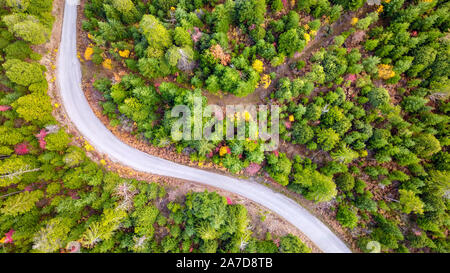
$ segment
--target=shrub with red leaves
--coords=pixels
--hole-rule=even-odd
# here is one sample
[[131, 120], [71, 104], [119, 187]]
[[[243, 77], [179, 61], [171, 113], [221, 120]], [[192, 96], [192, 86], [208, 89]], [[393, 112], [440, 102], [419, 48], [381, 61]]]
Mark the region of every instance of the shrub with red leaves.
[[29, 153], [29, 151], [28, 147], [26, 143], [22, 143], [15, 146], [15, 153], [18, 155], [25, 155]]

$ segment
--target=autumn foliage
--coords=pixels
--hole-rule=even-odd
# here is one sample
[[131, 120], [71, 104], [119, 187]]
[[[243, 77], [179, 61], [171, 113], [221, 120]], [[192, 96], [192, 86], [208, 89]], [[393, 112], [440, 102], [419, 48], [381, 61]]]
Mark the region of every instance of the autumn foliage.
[[219, 60], [222, 65], [227, 66], [229, 63], [231, 59], [231, 57], [230, 55], [225, 53], [222, 48], [219, 44], [215, 44], [217, 45], [213, 45], [210, 49], [210, 51], [214, 58]]

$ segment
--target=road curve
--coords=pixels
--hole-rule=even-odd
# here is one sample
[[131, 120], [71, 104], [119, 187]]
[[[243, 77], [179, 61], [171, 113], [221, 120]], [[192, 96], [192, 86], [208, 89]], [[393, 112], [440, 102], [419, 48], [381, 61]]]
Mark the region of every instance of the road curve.
[[271, 210], [295, 226], [324, 252], [337, 253], [343, 252], [347, 253], [351, 251], [327, 226], [293, 200], [258, 183], [229, 177], [185, 166], [146, 154], [123, 143], [108, 130], [94, 114], [81, 88], [81, 73], [80, 64], [77, 58], [76, 37], [77, 4], [78, 0], [66, 0], [65, 6], [63, 27], [58, 59], [58, 79], [60, 96], [68, 116], [72, 122], [83, 136], [99, 152], [108, 155], [111, 160], [139, 171], [188, 180], [222, 189], [239, 195], [249, 199]]

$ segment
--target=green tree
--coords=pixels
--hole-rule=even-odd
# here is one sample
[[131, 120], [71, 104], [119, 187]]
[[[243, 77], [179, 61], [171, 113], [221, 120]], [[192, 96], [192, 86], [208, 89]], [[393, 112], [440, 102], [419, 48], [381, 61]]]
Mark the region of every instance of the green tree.
[[155, 230], [153, 226], [160, 212], [156, 206], [151, 205], [147, 205], [139, 208], [134, 211], [132, 215], [136, 222], [134, 232], [140, 236], [144, 236], [149, 239], [153, 238]]
[[348, 228], [353, 229], [357, 226], [358, 220], [358, 218], [356, 212], [347, 206], [341, 205], [340, 205], [338, 209], [338, 211], [336, 215], [336, 218], [343, 227], [347, 227]]
[[292, 137], [297, 144], [306, 144], [311, 140], [314, 138], [314, 132], [312, 128], [306, 124], [299, 123], [295, 123], [293, 127], [292, 136]]
[[298, 13], [294, 11], [291, 10], [287, 15], [285, 26], [285, 27], [287, 30], [292, 29], [297, 29], [299, 25], [300, 17]]
[[35, 54], [28, 43], [24, 41], [17, 41], [15, 42], [10, 44], [5, 48], [3, 49], [6, 55], [6, 59], [17, 59], [24, 60], [29, 57]]
[[320, 175], [321, 176], [317, 175], [320, 173], [316, 172], [313, 178], [314, 180], [312, 184], [308, 189], [308, 191], [305, 195], [306, 199], [312, 200], [316, 202], [327, 202], [333, 199], [336, 195], [337, 194], [336, 185], [332, 180], [331, 178], [326, 176]]
[[170, 74], [171, 72], [171, 67], [170, 65], [165, 58], [143, 58], [139, 59], [138, 64], [139, 70], [142, 75], [150, 79], [166, 76]]
[[80, 148], [76, 146], [71, 146], [73, 147], [69, 147], [63, 159], [64, 162], [67, 167], [74, 167], [78, 166], [86, 160], [86, 157], [83, 150]]
[[[373, 213], [377, 211], [377, 203], [373, 200], [372, 199], [372, 194], [368, 191], [366, 191], [355, 199], [355, 204], [357, 208]], [[358, 189], [361, 193], [362, 188], [367, 186], [364, 181], [358, 179], [357, 184]]]
[[121, 209], [115, 209], [109, 208], [104, 210], [100, 220], [95, 222], [91, 223], [88, 228], [83, 234], [81, 240], [83, 246], [89, 247], [93, 247], [99, 242], [103, 240], [108, 240], [112, 238], [115, 232], [119, 227], [122, 221], [127, 215], [125, 211]]
[[46, 148], [50, 151], [62, 151], [67, 147], [71, 140], [70, 139], [69, 135], [62, 129], [61, 128], [58, 132], [51, 134], [50, 134], [45, 137], [45, 141], [47, 142]]
[[359, 29], [363, 30], [367, 30], [370, 25], [378, 20], [378, 13], [376, 12], [371, 12], [373, 13], [369, 13], [365, 18], [359, 20], [356, 24], [356, 28]]
[[414, 146], [416, 154], [422, 157], [426, 158], [430, 157], [441, 150], [441, 146], [439, 140], [436, 139], [434, 135], [428, 134], [419, 134], [419, 135], [413, 138], [416, 143], [416, 145]]
[[283, 253], [310, 253], [311, 251], [299, 238], [289, 234], [290, 235], [283, 236], [280, 241], [280, 251]]
[[134, 4], [133, 4], [132, 0], [112, 0], [112, 3], [115, 9], [116, 9], [122, 13], [125, 13], [130, 11], [134, 8]]
[[343, 173], [338, 176], [335, 181], [338, 186], [342, 191], [346, 192], [350, 192], [354, 188], [355, 184], [355, 180], [353, 176], [349, 173]]
[[[364, 65], [364, 70], [368, 73], [373, 75], [377, 74], [378, 70], [377, 64], [378, 65], [381, 61], [381, 59], [379, 57], [375, 56], [369, 56], [362, 61], [363, 67]], [[368, 41], [370, 41], [369, 39]]]
[[264, 16], [266, 12], [267, 7], [266, 6], [266, 0], [235, 0], [235, 21], [239, 24], [245, 24], [246, 26], [259, 25], [264, 22]]
[[306, 107], [305, 118], [308, 120], [317, 120], [321, 117], [322, 113], [322, 109], [317, 105], [312, 103]]
[[341, 16], [341, 15], [343, 8], [341, 5], [333, 5], [330, 10], [329, 13], [330, 23], [332, 23], [338, 20]]
[[9, 186], [13, 184], [21, 182], [24, 176], [24, 175], [38, 172], [41, 168], [36, 168], [36, 164], [28, 158], [14, 156], [4, 159], [0, 164], [0, 186], [5, 187]]
[[346, 9], [353, 10], [353, 11], [357, 10], [365, 4], [366, 0], [334, 0], [333, 3], [339, 4], [343, 6]]
[[280, 35], [279, 40], [279, 52], [283, 52], [287, 55], [292, 56], [295, 52], [300, 51], [302, 50], [305, 45], [305, 41], [300, 39], [299, 37], [296, 29], [290, 29]]
[[220, 89], [220, 83], [219, 79], [216, 75], [212, 75], [208, 77], [208, 78], [205, 82], [207, 90], [213, 93], [215, 93], [219, 91]]
[[283, 102], [286, 100], [290, 100], [292, 97], [291, 84], [291, 80], [290, 82], [289, 78], [281, 78], [278, 84], [278, 89], [275, 94], [276, 98], [281, 102]]
[[181, 57], [181, 52], [180, 54], [181, 48], [174, 46], [173, 46], [169, 49], [168, 49], [165, 55], [166, 59], [171, 66], [177, 66], [178, 62], [179, 61]]
[[377, 129], [379, 128], [375, 129], [372, 136], [369, 141], [370, 146], [375, 149], [379, 149], [384, 147], [388, 144], [391, 137], [391, 134], [389, 130], [383, 129]]
[[384, 105], [390, 102], [390, 97], [388, 91], [384, 88], [380, 88], [374, 87], [369, 91], [368, 96], [369, 102], [372, 106], [376, 108]]
[[292, 167], [292, 163], [288, 157], [283, 153], [279, 153], [278, 157], [276, 154], [270, 153], [272, 154], [267, 155], [267, 170], [271, 177], [280, 184], [286, 187], [289, 183], [289, 175], [291, 171]]
[[346, 145], [341, 145], [341, 146], [337, 151], [330, 153], [331, 157], [334, 159], [347, 164], [358, 158], [359, 158], [359, 153], [351, 149]]
[[308, 167], [300, 167], [298, 163], [293, 166], [295, 170], [293, 184], [300, 185], [304, 190], [302, 192], [307, 199], [312, 200], [316, 202], [325, 202], [329, 201], [335, 197], [337, 193], [336, 186], [331, 177], [324, 175], [319, 172]]
[[433, 48], [429, 46], [422, 46], [417, 48], [414, 55], [414, 59], [413, 63], [411, 67], [408, 71], [408, 76], [413, 77], [417, 76], [417, 75], [433, 63], [436, 58], [437, 54], [437, 51]]
[[430, 100], [421, 97], [415, 96], [408, 96], [404, 98], [402, 102], [402, 106], [404, 110], [411, 113], [415, 113], [420, 111], [424, 109], [427, 106], [425, 106], [429, 101]]
[[20, 12], [26, 11], [30, 4], [30, 0], [4, 0], [1, 2], [0, 3], [7, 6], [11, 8], [15, 11], [22, 11]]
[[225, 198], [214, 192], [205, 192], [203, 193], [194, 193], [186, 195], [186, 207], [190, 213], [192, 213], [197, 218], [199, 222], [204, 221], [210, 225], [214, 230], [218, 230], [225, 224], [227, 212], [226, 207], [226, 202]]
[[392, 249], [398, 248], [398, 242], [404, 240], [404, 237], [401, 231], [396, 224], [392, 221], [386, 219], [380, 215], [376, 215], [375, 219], [377, 223], [377, 228], [375, 228], [371, 235], [372, 238], [380, 243], [386, 247]]
[[5, 126], [0, 126], [0, 144], [5, 145], [15, 145], [23, 141], [24, 137], [24, 136], [19, 129]]
[[347, 69], [348, 65], [347, 64], [347, 60], [344, 58], [335, 54], [327, 53], [322, 63], [323, 70], [325, 74], [325, 82], [329, 82], [333, 81], [337, 78], [343, 74], [344, 74]]
[[3, 203], [0, 211], [3, 215], [14, 216], [26, 213], [34, 208], [37, 201], [41, 199], [43, 195], [42, 191], [35, 191], [31, 192], [25, 191], [7, 198]]
[[215, 147], [215, 145], [211, 142], [207, 140], [198, 140], [200, 141], [195, 141], [195, 146], [200, 156], [205, 156], [211, 152]]
[[192, 46], [193, 44], [193, 40], [192, 42], [191, 36], [188, 31], [181, 27], [176, 27], [173, 34], [174, 42], [177, 46], [181, 47], [188, 46]]
[[218, 32], [227, 33], [232, 23], [232, 20], [234, 8], [234, 1], [226, 1], [225, 4], [221, 4], [216, 6], [212, 13], [214, 19], [214, 28], [216, 32]]
[[36, 234], [33, 239], [33, 249], [35, 249], [41, 253], [52, 253], [61, 249], [65, 247], [66, 245], [67, 236], [71, 229], [74, 223], [73, 219], [67, 218], [61, 218], [57, 217], [50, 220], [45, 227], [41, 228]]
[[282, 4], [282, 0], [272, 0], [271, 7], [272, 11], [276, 12], [280, 12], [284, 7], [283, 2]]
[[316, 63], [312, 65], [311, 73], [310, 71], [306, 76], [306, 79], [311, 82], [315, 83], [322, 84], [325, 82], [326, 75], [324, 71], [324, 69], [320, 64]]

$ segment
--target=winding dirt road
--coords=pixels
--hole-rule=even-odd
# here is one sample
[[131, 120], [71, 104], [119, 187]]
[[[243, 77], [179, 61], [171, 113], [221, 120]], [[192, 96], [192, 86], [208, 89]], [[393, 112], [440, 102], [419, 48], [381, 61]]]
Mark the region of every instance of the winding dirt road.
[[262, 185], [255, 182], [233, 178], [218, 174], [188, 167], [146, 154], [123, 143], [110, 132], [97, 118], [90, 107], [81, 87], [81, 73], [80, 64], [77, 56], [76, 39], [77, 0], [66, 0], [65, 6], [63, 27], [58, 59], [58, 79], [60, 95], [67, 114], [71, 121], [83, 136], [97, 151], [106, 155], [112, 160], [121, 164], [142, 172], [188, 180], [222, 189], [240, 195], [265, 207], [282, 217], [299, 229], [324, 252], [351, 252], [349, 248], [323, 223], [293, 200]]

